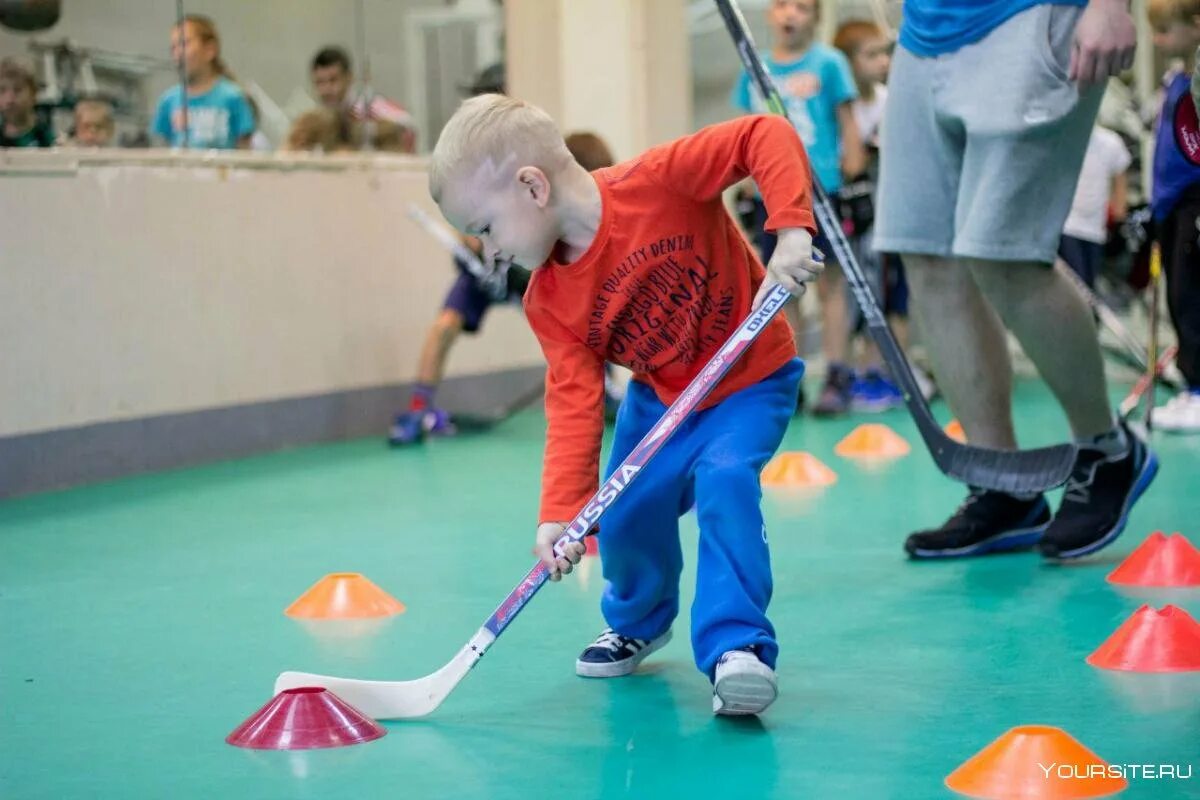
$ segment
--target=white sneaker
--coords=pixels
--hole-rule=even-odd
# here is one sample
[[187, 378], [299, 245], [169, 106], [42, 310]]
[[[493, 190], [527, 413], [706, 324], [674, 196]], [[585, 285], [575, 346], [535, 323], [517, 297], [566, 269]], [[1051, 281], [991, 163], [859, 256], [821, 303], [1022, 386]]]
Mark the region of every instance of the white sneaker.
[[1161, 406], [1155, 408], [1152, 414], [1152, 424], [1154, 428], [1179, 433], [1200, 433], [1200, 392], [1185, 390]]
[[713, 691], [713, 713], [720, 715], [755, 715], [761, 713], [776, 699], [778, 692], [774, 671], [762, 662], [750, 650], [732, 650], [722, 655], [716, 667]]

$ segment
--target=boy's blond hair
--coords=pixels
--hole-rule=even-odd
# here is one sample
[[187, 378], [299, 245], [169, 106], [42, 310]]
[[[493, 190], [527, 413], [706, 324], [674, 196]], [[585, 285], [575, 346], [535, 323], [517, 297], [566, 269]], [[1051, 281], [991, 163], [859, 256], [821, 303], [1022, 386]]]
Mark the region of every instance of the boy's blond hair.
[[535, 106], [501, 94], [483, 94], [464, 101], [442, 130], [431, 157], [429, 183], [431, 196], [439, 203], [446, 186], [452, 180], [473, 172], [476, 167], [489, 162], [496, 170], [511, 160], [513, 167], [533, 166], [543, 170], [548, 175], [553, 175], [573, 161], [561, 134], [551, 117]]
[[1187, 24], [1193, 24], [1196, 17], [1200, 15], [1200, 0], [1149, 0], [1147, 10], [1148, 17], [1153, 27], [1160, 29], [1166, 28], [1171, 22], [1179, 22]]

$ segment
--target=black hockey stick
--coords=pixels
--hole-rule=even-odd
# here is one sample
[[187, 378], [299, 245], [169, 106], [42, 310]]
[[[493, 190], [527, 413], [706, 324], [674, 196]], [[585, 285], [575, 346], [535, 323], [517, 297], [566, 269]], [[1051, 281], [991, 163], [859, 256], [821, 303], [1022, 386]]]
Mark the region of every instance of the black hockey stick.
[[[960, 444], [948, 437], [937, 423], [921, 393], [906, 358], [895, 339], [846, 240], [828, 196], [813, 177], [814, 207], [820, 227], [829, 240], [871, 333], [892, 373], [899, 381], [906, 404], [938, 468], [948, 476], [973, 486], [1007, 492], [1040, 492], [1064, 483], [1075, 462], [1077, 447], [1070, 443], [1030, 450], [1000, 451]], [[771, 112], [787, 117], [786, 108], [755, 47], [746, 22], [732, 0], [716, 0], [717, 7], [733, 40], [743, 64]]]

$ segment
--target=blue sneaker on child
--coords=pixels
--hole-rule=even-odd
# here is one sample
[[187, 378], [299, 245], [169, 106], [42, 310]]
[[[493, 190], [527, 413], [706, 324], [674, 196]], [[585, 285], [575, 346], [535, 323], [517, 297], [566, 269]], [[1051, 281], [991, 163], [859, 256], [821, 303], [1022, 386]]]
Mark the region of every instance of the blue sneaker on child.
[[880, 370], [872, 368], [867, 370], [861, 377], [855, 379], [851, 387], [851, 409], [860, 412], [878, 413], [903, 405], [903, 395], [899, 388], [884, 376]]
[[448, 412], [440, 409], [428, 409], [420, 411], [412, 410], [397, 415], [389, 433], [389, 444], [393, 446], [401, 446], [421, 442], [426, 435], [445, 436], [456, 434], [456, 429]]
[[401, 446], [420, 442], [425, 436], [424, 411], [409, 411], [397, 415], [389, 432], [388, 443], [393, 446]]

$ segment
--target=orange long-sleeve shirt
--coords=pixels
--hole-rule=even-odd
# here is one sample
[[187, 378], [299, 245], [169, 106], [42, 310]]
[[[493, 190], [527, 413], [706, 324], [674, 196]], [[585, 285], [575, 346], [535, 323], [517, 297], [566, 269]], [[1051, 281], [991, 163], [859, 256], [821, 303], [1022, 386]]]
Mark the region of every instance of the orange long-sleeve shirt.
[[[592, 173], [602, 197], [601, 221], [594, 241], [579, 259], [566, 265], [552, 259], [535, 271], [524, 300], [527, 317], [548, 361], [546, 400], [548, 427], [542, 480], [541, 521], [565, 521], [574, 517], [598, 487], [603, 415], [603, 365], [606, 360], [629, 367], [637, 380], [648, 384], [664, 404], [671, 404], [747, 314], [766, 271], [722, 203], [723, 190], [750, 175], [760, 187], [768, 212], [767, 229], [803, 227], [815, 232], [809, 162], [794, 128], [779, 116], [747, 116], [711, 127], [646, 152], [641, 157]], [[771, 374], [796, 354], [790, 328], [780, 315], [767, 328], [702, 405], [707, 407]]]

